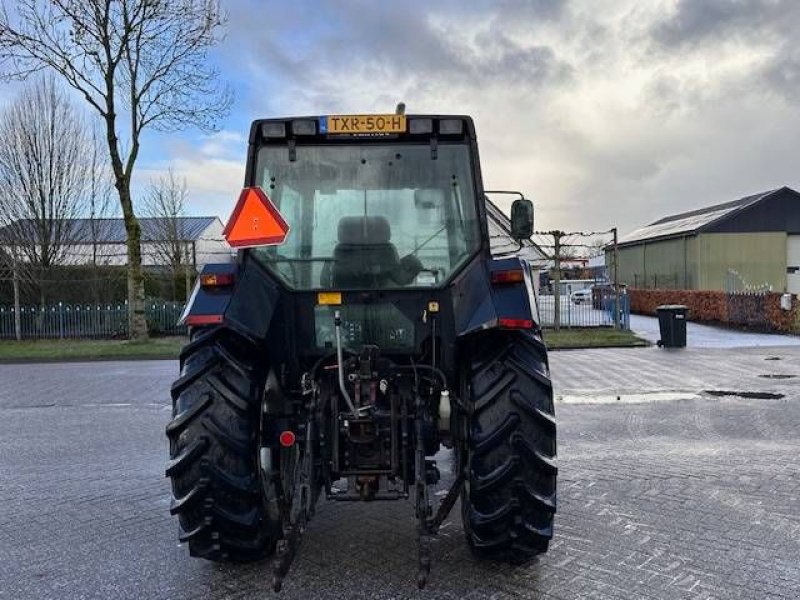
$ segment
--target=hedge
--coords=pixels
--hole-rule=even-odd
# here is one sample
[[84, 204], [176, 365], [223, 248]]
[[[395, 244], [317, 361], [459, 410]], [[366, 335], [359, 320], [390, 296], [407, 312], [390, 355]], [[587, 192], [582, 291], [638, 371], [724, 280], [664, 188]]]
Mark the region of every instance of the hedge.
[[655, 315], [657, 306], [668, 304], [682, 304], [688, 307], [690, 321], [713, 322], [744, 327], [755, 330], [771, 332], [800, 332], [800, 303], [797, 297], [793, 297], [791, 310], [785, 311], [780, 307], [781, 293], [751, 294], [730, 294], [720, 291], [677, 290], [657, 289], [628, 289], [632, 313], [638, 314]]

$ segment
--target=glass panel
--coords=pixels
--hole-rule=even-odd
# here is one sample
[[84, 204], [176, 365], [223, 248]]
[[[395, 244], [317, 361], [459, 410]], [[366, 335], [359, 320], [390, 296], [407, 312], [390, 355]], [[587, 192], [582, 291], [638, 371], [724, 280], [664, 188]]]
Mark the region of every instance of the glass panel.
[[255, 249], [256, 255], [293, 287], [301, 289], [374, 289], [405, 287], [429, 287], [439, 285], [479, 247], [480, 242], [468, 148], [463, 145], [439, 145], [437, 160], [432, 159], [429, 145], [397, 145], [297, 146], [295, 161], [290, 161], [288, 148], [280, 146], [265, 146], [258, 152], [257, 183], [263, 188], [289, 224], [290, 230], [284, 245]]
[[415, 332], [414, 325], [395, 305], [383, 303], [366, 305], [315, 306], [315, 335], [317, 348], [335, 348], [335, 332], [334, 317], [337, 310], [341, 312], [342, 326], [342, 346], [356, 351], [365, 344], [377, 345], [384, 350], [393, 350], [413, 348], [415, 344]]

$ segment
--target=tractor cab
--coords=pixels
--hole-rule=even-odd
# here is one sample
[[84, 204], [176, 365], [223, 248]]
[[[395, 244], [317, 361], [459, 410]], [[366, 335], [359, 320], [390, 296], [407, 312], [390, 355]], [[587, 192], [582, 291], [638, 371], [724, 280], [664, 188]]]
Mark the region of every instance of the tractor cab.
[[[419, 133], [332, 133], [326, 118], [285, 122], [265, 121], [255, 132], [254, 164], [247, 184], [261, 188], [290, 227], [282, 245], [257, 248], [254, 254], [291, 290], [366, 290], [442, 287], [481, 247], [481, 221], [472, 166], [473, 162], [466, 120], [448, 119], [450, 133], [440, 135], [440, 120], [429, 118], [407, 120], [404, 115], [396, 118]], [[291, 133], [300, 130], [309, 134], [301, 135]]]
[[[302, 316], [297, 331], [296, 347], [299, 354], [321, 353], [335, 345], [334, 315], [342, 314], [344, 346], [357, 352], [365, 344], [377, 345], [384, 352], [402, 352], [419, 356], [431, 337], [430, 325], [417, 319], [432, 301], [444, 307], [451, 305], [446, 287], [473, 259], [489, 251], [472, 122], [468, 117], [368, 115], [256, 121], [251, 130], [246, 189], [255, 191], [243, 195], [225, 232], [233, 247], [251, 248], [248, 254], [265, 267]], [[257, 198], [265, 207], [264, 218], [242, 209], [244, 204]], [[273, 236], [275, 221], [284, 235]], [[449, 318], [446, 307], [440, 317]]]

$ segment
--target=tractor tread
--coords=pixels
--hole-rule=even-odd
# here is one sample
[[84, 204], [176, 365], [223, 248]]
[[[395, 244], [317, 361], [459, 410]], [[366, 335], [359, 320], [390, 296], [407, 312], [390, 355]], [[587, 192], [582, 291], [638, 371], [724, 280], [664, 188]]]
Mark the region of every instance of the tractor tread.
[[214, 507], [213, 514], [220, 519], [244, 528], [249, 528], [253, 527], [258, 523], [259, 517], [259, 513], [257, 507], [254, 506], [250, 511], [240, 514], [232, 512], [220, 507]]
[[474, 450], [475, 454], [482, 454], [492, 449], [503, 442], [508, 440], [510, 435], [516, 428], [520, 419], [519, 415], [515, 413], [509, 413], [503, 422], [492, 430], [480, 436], [476, 436], [473, 442]]
[[214, 414], [210, 414], [203, 422], [203, 426], [214, 439], [246, 459], [251, 449], [252, 445], [250, 438], [245, 436], [239, 436], [230, 431], [226, 431], [223, 425], [219, 423], [217, 418]]
[[208, 371], [214, 368], [218, 362], [218, 357], [212, 354], [206, 358], [204, 364], [195, 367], [191, 370], [181, 375], [171, 386], [171, 395], [174, 401], [179, 397], [182, 392], [192, 386], [198, 380], [204, 377]]
[[197, 332], [189, 342], [183, 347], [179, 353], [179, 358], [182, 368], [185, 359], [196, 353], [198, 349], [208, 345], [210, 339], [214, 337], [222, 330], [222, 326], [217, 326], [213, 327], [205, 328]]
[[470, 481], [472, 488], [477, 491], [489, 489], [506, 482], [515, 475], [519, 461], [515, 455], [508, 455], [504, 462], [485, 474], [481, 475], [472, 470], [470, 473]]
[[462, 498], [462, 518], [469, 546], [477, 557], [516, 564], [525, 563], [546, 550], [553, 535], [553, 520], [556, 509], [556, 424], [553, 408], [553, 396], [545, 347], [538, 334], [530, 332], [490, 332], [474, 341], [469, 384], [470, 430], [467, 452], [468, 484]]
[[211, 402], [210, 396], [204, 394], [199, 401], [190, 408], [182, 412], [169, 422], [166, 428], [166, 432], [167, 436], [173, 436], [180, 433], [189, 423], [189, 422], [202, 413]]
[[246, 397], [242, 396], [238, 393], [226, 382], [219, 377], [211, 375], [208, 380], [209, 385], [231, 406], [243, 413], [248, 413], [251, 409]]
[[204, 489], [207, 485], [207, 479], [202, 479], [186, 494], [180, 497], [173, 497], [170, 506], [170, 514], [175, 515], [186, 509], [186, 508], [194, 505], [202, 496]]
[[546, 427], [554, 433], [556, 432], [557, 422], [554, 416], [533, 405], [517, 390], [513, 390], [510, 396], [511, 401], [521, 410], [526, 412], [530, 416], [538, 421], [544, 427]]
[[207, 438], [203, 437], [196, 438], [176, 456], [168, 462], [165, 471], [166, 475], [171, 477], [177, 475], [186, 470], [205, 449], [208, 444]]
[[173, 418], [166, 429], [170, 444], [170, 457], [166, 471], [172, 482], [173, 497], [169, 512], [178, 516], [181, 529], [180, 542], [188, 544], [190, 555], [210, 560], [239, 562], [261, 559], [271, 554], [281, 533], [280, 521], [264, 502], [258, 473], [257, 450], [260, 407], [258, 401], [263, 380], [254, 364], [248, 364], [258, 356], [250, 341], [224, 326], [192, 330], [191, 340], [181, 353], [181, 375], [172, 386]]
[[497, 378], [484, 388], [487, 389], [478, 391], [479, 399], [474, 405], [473, 412], [478, 413], [492, 405], [499, 395], [513, 382], [516, 377], [513, 372], [506, 372], [501, 377]]

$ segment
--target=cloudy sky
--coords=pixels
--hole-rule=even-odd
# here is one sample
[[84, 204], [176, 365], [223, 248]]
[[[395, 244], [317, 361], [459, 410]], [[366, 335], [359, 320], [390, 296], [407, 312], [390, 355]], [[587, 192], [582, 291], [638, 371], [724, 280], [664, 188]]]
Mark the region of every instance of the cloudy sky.
[[476, 120], [486, 188], [520, 189], [536, 202], [538, 229], [589, 230], [618, 226], [622, 234], [663, 215], [785, 185], [800, 189], [800, 84], [800, 3], [795, 0], [405, 0], [398, 2], [344, 0], [304, 1], [222, 0], [229, 16], [227, 39], [213, 57], [237, 94], [233, 110], [216, 135], [191, 132], [147, 137], [138, 184], [171, 164], [187, 178], [193, 200], [192, 213], [227, 216], [242, 184], [245, 143], [249, 122], [255, 117], [353, 112], [391, 112], [400, 99], [407, 103], [407, 112], [468, 113]]

